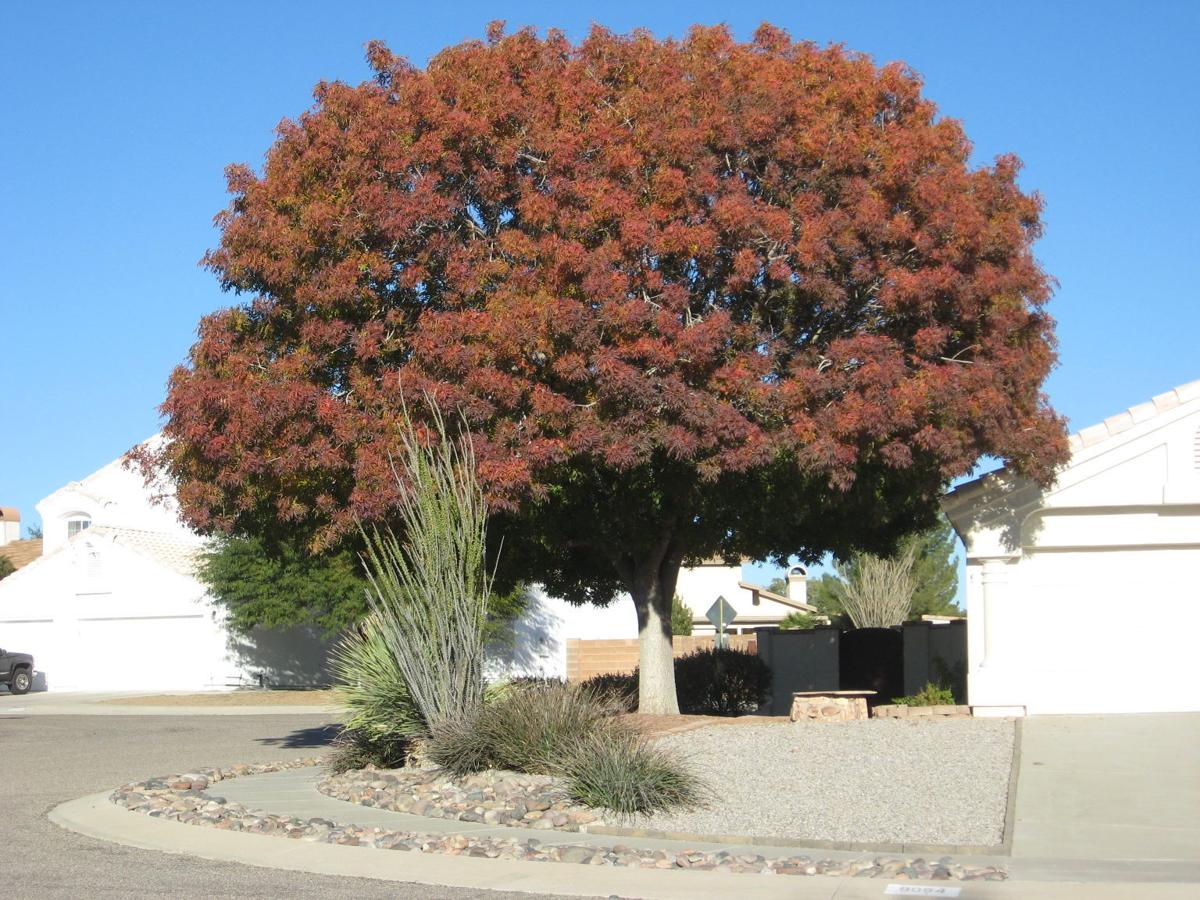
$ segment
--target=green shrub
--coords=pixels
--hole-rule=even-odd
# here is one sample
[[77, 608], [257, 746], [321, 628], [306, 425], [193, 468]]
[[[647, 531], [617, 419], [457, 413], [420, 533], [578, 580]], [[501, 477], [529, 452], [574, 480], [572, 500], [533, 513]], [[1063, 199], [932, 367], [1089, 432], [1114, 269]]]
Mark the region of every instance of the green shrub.
[[733, 716], [755, 712], [768, 697], [772, 678], [770, 669], [756, 654], [727, 648], [704, 648], [675, 659], [675, 677], [679, 706], [682, 713], [704, 715]]
[[699, 807], [705, 805], [711, 796], [708, 788], [679, 760], [624, 728], [606, 727], [589, 734], [576, 744], [566, 766], [568, 792], [572, 799], [589, 807], [608, 809], [623, 815]]
[[924, 707], [924, 706], [955, 705], [955, 700], [952, 690], [929, 682], [922, 691], [915, 695], [906, 696], [892, 699], [892, 703], [896, 705]]

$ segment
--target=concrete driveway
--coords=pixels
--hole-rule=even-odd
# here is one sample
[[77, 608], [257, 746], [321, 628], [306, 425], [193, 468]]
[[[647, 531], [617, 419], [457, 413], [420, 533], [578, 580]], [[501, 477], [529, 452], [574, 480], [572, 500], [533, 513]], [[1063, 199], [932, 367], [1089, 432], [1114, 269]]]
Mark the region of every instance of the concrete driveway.
[[311, 755], [332, 735], [329, 717], [282, 715], [143, 716], [27, 715], [20, 711], [24, 698], [3, 695], [0, 712], [0, 887], [6, 895], [40, 898], [214, 897], [363, 898], [421, 897], [448, 900], [530, 900], [537, 895], [438, 888], [265, 869], [140, 850], [99, 841], [59, 829], [45, 817], [59, 803], [148, 776], [173, 773], [197, 766], [273, 761]]
[[1012, 850], [1013, 857], [1050, 857], [1066, 859], [1200, 860], [1200, 713], [1093, 716], [1038, 716], [1024, 720]]

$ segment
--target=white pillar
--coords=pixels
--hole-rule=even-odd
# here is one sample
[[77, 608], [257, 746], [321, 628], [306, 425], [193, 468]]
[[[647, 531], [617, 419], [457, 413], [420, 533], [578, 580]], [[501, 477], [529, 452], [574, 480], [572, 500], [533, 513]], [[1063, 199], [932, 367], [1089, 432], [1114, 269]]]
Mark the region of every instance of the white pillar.
[[981, 588], [983, 631], [983, 656], [979, 665], [984, 668], [996, 665], [1003, 655], [1003, 651], [1000, 647], [1001, 637], [998, 631], [999, 614], [997, 608], [1003, 601], [1009, 579], [1009, 568], [1013, 556], [983, 558], [981, 562], [980, 582]]

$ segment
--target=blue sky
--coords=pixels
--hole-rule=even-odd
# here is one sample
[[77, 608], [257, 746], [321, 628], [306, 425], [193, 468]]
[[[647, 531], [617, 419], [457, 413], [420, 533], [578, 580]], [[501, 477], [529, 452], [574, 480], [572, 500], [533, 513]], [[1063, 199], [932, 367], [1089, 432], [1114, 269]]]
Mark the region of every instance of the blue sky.
[[726, 22], [744, 39], [761, 20], [787, 28], [796, 38], [843, 43], [882, 62], [899, 59], [920, 71], [943, 114], [963, 120], [979, 163], [1009, 150], [1024, 158], [1023, 186], [1044, 195], [1046, 232], [1037, 253], [1061, 285], [1050, 309], [1058, 320], [1062, 364], [1046, 385], [1052, 401], [1077, 429], [1200, 375], [1200, 252], [1196, 48], [1200, 43], [1200, 3], [840, 2], [637, 4], [325, 2], [112, 3], [7, 3], [0, 7], [0, 83], [5, 87], [0, 162], [5, 181], [0, 210], [0, 504], [19, 506], [27, 522], [36, 521], [33, 504], [62, 484], [87, 474], [155, 431], [167, 376], [188, 352], [199, 316], [232, 301], [196, 263], [217, 238], [211, 219], [226, 203], [222, 168], [230, 162], [260, 163], [278, 121], [306, 109], [316, 81], [366, 79], [363, 43], [378, 37], [419, 64], [445, 45], [481, 36], [487, 20], [560, 27], [578, 38], [593, 20], [620, 31], [643, 25], [659, 35], [681, 34], [690, 24]]

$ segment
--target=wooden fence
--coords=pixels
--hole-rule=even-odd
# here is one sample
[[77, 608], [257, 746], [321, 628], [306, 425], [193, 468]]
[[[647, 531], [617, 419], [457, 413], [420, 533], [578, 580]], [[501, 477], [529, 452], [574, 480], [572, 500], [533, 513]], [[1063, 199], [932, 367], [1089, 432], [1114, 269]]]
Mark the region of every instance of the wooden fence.
[[[632, 672], [639, 665], [639, 642], [635, 639], [610, 639], [606, 640], [568, 639], [566, 643], [566, 667], [568, 681], [582, 681], [601, 674]], [[715, 636], [677, 636], [673, 638], [673, 650], [676, 657], [691, 653], [696, 650], [714, 645]], [[753, 634], [729, 635], [729, 646], [735, 649], [753, 653], [757, 653], [757, 636]]]

